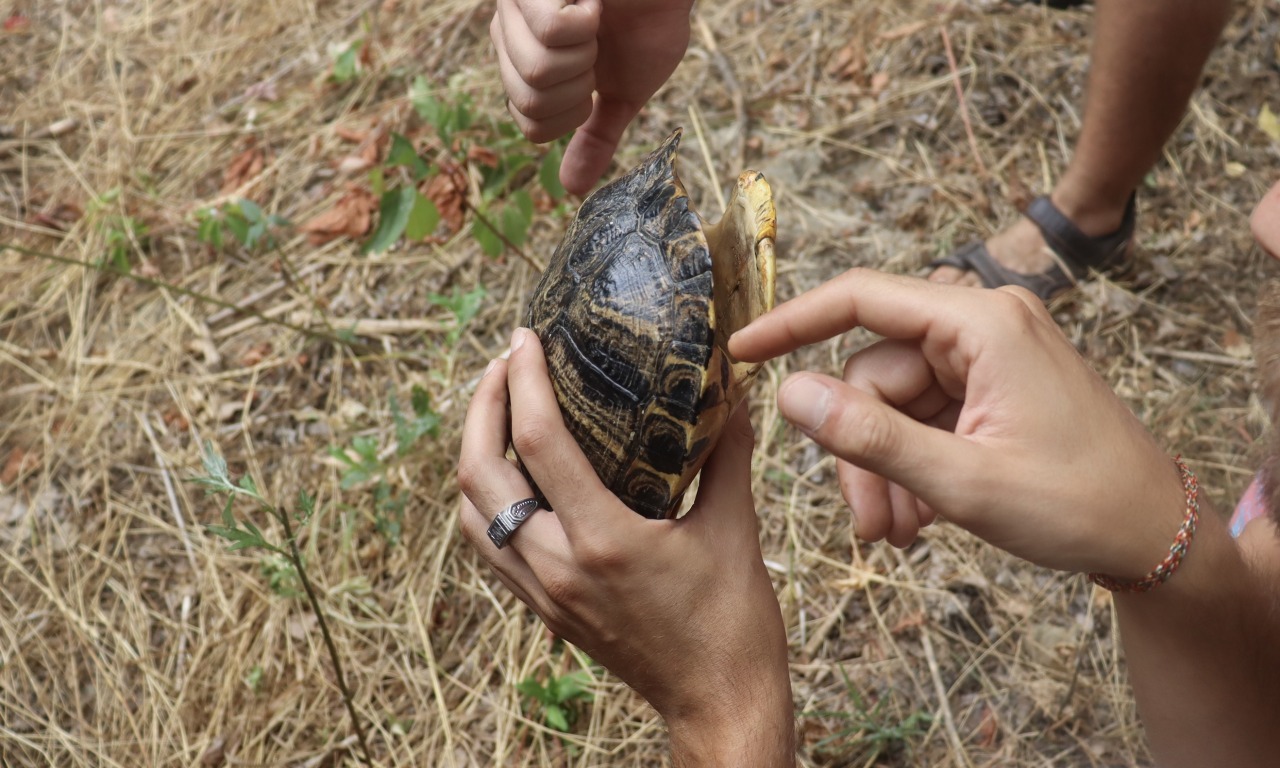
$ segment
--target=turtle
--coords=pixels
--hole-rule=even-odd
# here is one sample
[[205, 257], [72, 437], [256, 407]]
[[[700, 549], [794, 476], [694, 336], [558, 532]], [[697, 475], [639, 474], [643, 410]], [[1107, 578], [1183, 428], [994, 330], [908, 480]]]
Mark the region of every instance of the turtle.
[[[736, 361], [726, 349], [729, 336], [774, 306], [776, 214], [770, 185], [759, 171], [741, 172], [721, 220], [706, 224], [695, 211], [674, 166], [683, 130], [677, 129], [639, 165], [584, 199], [528, 301], [525, 323], [543, 344], [553, 388], [565, 423], [606, 487], [636, 513], [657, 520], [678, 515], [683, 495], [709, 455], [733, 410], [742, 402], [761, 365]], [[547, 503], [527, 471], [523, 472], [541, 503]]]

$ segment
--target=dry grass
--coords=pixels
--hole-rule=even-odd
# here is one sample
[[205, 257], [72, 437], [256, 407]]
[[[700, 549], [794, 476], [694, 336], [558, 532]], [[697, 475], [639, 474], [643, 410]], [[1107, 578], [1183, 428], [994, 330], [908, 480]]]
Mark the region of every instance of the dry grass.
[[[232, 554], [201, 528], [219, 513], [189, 482], [206, 439], [280, 501], [310, 489], [324, 508], [301, 535], [381, 765], [666, 765], [662, 725], [644, 703], [607, 675], [594, 684], [595, 700], [563, 743], [523, 711], [514, 682], [580, 667], [486, 571], [456, 534], [454, 463], [462, 411], [477, 371], [502, 350], [537, 275], [518, 258], [486, 259], [467, 236], [366, 258], [346, 239], [316, 249], [296, 235], [271, 257], [211, 251], [195, 240], [194, 211], [222, 198], [222, 170], [252, 141], [265, 150], [263, 171], [234, 190], [297, 222], [325, 209], [342, 184], [331, 168], [346, 152], [335, 126], [417, 126], [404, 97], [413, 74], [473, 95], [484, 113], [502, 115], [483, 2], [232, 3], [18, 3], [32, 23], [0, 41], [0, 241], [88, 262], [105, 252], [104, 216], [125, 214], [147, 223], [151, 244], [134, 269], [278, 318], [321, 329], [374, 319], [354, 346], [338, 345], [166, 291], [6, 250], [0, 261], [0, 631], [0, 763], [7, 765], [355, 765], [351, 732], [309, 609], [268, 589], [254, 554]], [[783, 299], [857, 263], [910, 272], [952, 245], [1015, 217], [1015, 204], [1053, 180], [1077, 130], [1090, 15], [964, 4], [943, 18], [930, 3], [744, 0], [703, 6], [688, 61], [630, 134], [624, 163], [697, 112], [721, 184], [748, 163], [761, 167], [779, 188]], [[797, 712], [853, 711], [842, 669], [888, 726], [921, 712], [934, 718], [880, 765], [1113, 766], [1145, 762], [1108, 600], [1075, 578], [1023, 566], [942, 525], [907, 552], [852, 544], [830, 461], [781, 423], [772, 402], [779, 380], [800, 366], [831, 370], [863, 339], [854, 336], [775, 363], [757, 389], [753, 411], [760, 439], [755, 482], [765, 545], [790, 631]], [[1255, 286], [1270, 266], [1251, 248], [1245, 216], [1275, 172], [1277, 151], [1253, 125], [1264, 94], [1275, 91], [1277, 13], [1266, 0], [1244, 1], [1187, 119], [1143, 192], [1142, 243], [1153, 258], [1131, 283], [1096, 282], [1054, 307], [1064, 328], [1166, 445], [1187, 454], [1222, 507], [1246, 484], [1263, 419], [1252, 396], [1247, 348]], [[445, 420], [439, 439], [398, 466], [391, 483], [409, 496], [403, 542], [388, 548], [374, 530], [369, 492], [342, 490], [328, 448], [364, 434], [392, 444], [387, 392], [425, 387]], [[799, 716], [804, 765], [875, 765], [866, 741], [816, 747], [846, 724], [838, 717]], [[360, 38], [367, 23], [377, 29], [376, 68], [347, 88], [326, 84], [332, 42]], [[447, 314], [424, 296], [482, 283], [490, 298], [457, 344], [446, 344]], [[713, 185], [694, 137], [686, 143], [685, 178], [711, 211]], [[966, 138], [940, 33], [947, 29], [973, 120], [974, 145]], [[531, 251], [551, 248], [560, 220], [535, 222]], [[110, 189], [120, 195], [102, 214], [78, 215]]]

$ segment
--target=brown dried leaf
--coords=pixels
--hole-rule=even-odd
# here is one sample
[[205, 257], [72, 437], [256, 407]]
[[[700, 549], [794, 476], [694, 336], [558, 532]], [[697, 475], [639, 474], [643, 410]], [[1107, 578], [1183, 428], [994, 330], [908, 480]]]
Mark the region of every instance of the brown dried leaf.
[[440, 215], [441, 222], [451, 233], [461, 231], [466, 207], [466, 178], [461, 168], [453, 164], [448, 164], [442, 167], [442, 172], [431, 178], [422, 191], [425, 196], [432, 201]]
[[377, 200], [367, 189], [352, 187], [329, 209], [321, 213], [299, 226], [299, 230], [308, 233], [308, 241], [313, 245], [322, 245], [342, 236], [358, 238], [369, 232], [373, 213], [377, 208]]
[[233, 158], [224, 171], [220, 193], [225, 195], [230, 194], [240, 189], [260, 174], [265, 166], [265, 152], [251, 143], [249, 147]]
[[477, 145], [473, 145], [468, 150], [467, 156], [470, 161], [477, 164], [491, 168], [496, 168], [499, 164], [499, 157], [495, 152], [487, 147]]
[[40, 465], [41, 461], [39, 454], [28, 451], [20, 447], [14, 447], [10, 452], [4, 465], [0, 470], [0, 486], [8, 486], [13, 484], [22, 473], [35, 469]]
[[921, 20], [904, 24], [878, 34], [877, 39], [883, 41], [893, 41], [913, 35], [929, 26], [931, 22], [926, 20]]
[[351, 143], [362, 143], [369, 138], [369, 131], [339, 125], [334, 128], [334, 132], [339, 138]]
[[860, 40], [855, 40], [842, 47], [827, 68], [827, 73], [831, 76], [843, 80], [848, 80], [860, 77], [866, 65], [866, 59], [865, 50]]
[[874, 74], [870, 80], [870, 89], [873, 96], [878, 96], [887, 89], [891, 81], [891, 76], [886, 72], [881, 71]]

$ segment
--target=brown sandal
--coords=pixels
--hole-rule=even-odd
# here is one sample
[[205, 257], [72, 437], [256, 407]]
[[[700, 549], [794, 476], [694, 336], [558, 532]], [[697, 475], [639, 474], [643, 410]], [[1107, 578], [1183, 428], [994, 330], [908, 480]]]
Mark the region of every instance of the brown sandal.
[[1058, 262], [1041, 273], [1027, 274], [1011, 270], [996, 262], [983, 242], [972, 243], [943, 258], [933, 262], [930, 267], [947, 266], [977, 273], [985, 287], [992, 288], [1007, 285], [1017, 285], [1028, 289], [1045, 301], [1073, 286], [1092, 272], [1113, 273], [1127, 265], [1135, 227], [1135, 196], [1130, 195], [1120, 227], [1112, 233], [1095, 237], [1085, 236], [1046, 196], [1036, 198], [1023, 214], [1037, 225], [1049, 247], [1058, 258]]

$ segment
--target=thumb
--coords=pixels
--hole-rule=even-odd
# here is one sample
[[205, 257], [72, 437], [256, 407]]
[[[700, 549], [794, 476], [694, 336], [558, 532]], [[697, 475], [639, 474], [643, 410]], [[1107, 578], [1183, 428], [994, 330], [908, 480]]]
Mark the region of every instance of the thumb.
[[831, 377], [803, 373], [790, 376], [779, 389], [778, 404], [782, 416], [835, 456], [895, 483], [915, 495], [939, 512], [967, 509], [968, 479], [990, 474], [982, 471], [984, 450], [982, 446], [946, 431], [920, 423], [879, 399]]
[[733, 511], [724, 514], [739, 515], [754, 522], [755, 514], [751, 486], [751, 458], [754, 448], [755, 439], [746, 404], [742, 403], [731, 416], [722, 432], [719, 440], [702, 470], [695, 510], [705, 507], [726, 508]]
[[622, 136], [632, 120], [638, 113], [642, 104], [620, 101], [597, 95], [589, 118], [574, 134], [565, 152], [560, 169], [560, 182], [568, 192], [581, 196], [587, 194], [608, 168]]

